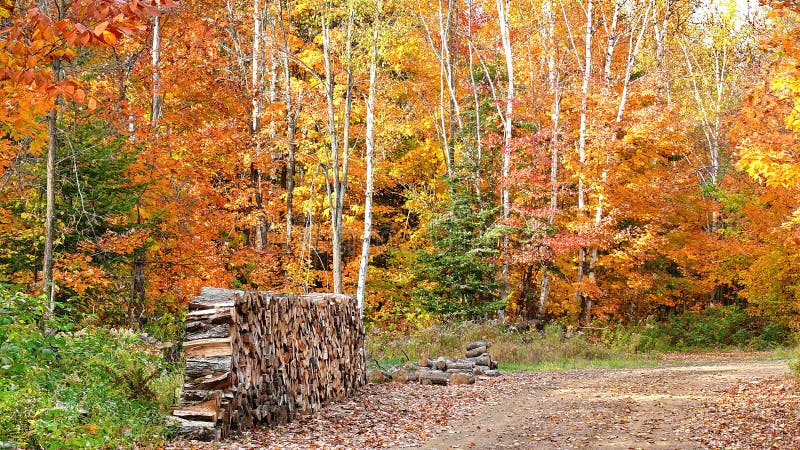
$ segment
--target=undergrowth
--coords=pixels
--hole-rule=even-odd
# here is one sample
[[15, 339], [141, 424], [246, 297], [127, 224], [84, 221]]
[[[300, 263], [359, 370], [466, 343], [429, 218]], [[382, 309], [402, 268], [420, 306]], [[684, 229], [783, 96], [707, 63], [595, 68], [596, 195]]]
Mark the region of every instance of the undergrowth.
[[50, 319], [44, 298], [1, 290], [0, 295], [0, 447], [42, 448], [46, 449], [130, 447], [134, 445], [153, 445], [166, 437], [165, 417], [168, 407], [174, 402], [176, 390], [182, 383], [182, 375], [166, 363], [159, 350], [147, 346], [137, 334], [132, 331], [85, 327], [79, 329], [66, 318], [65, 305], [57, 305], [59, 314]]
[[380, 365], [397, 364], [407, 360], [416, 361], [420, 356], [457, 358], [464, 356], [464, 346], [467, 342], [485, 338], [490, 341], [492, 358], [499, 361], [502, 370], [538, 370], [584, 368], [616, 368], [655, 365], [665, 352], [696, 352], [746, 350], [770, 350], [790, 347], [795, 344], [794, 335], [788, 326], [751, 316], [742, 308], [735, 306], [707, 308], [703, 312], [669, 316], [663, 322], [649, 321], [642, 324], [625, 326], [596, 323], [590, 327], [574, 328], [554, 322], [548, 324], [541, 330], [532, 329], [522, 330], [512, 325], [504, 325], [493, 322], [463, 322], [456, 324], [440, 324], [400, 333], [383, 330], [377, 327], [370, 328], [367, 340], [367, 358]]
[[634, 335], [618, 336], [611, 342], [603, 343], [604, 334], [600, 333], [600, 339], [593, 333], [563, 328], [558, 324], [549, 324], [540, 332], [536, 330], [520, 331], [512, 327], [500, 326], [491, 322], [482, 323], [464, 322], [456, 325], [444, 324], [398, 334], [372, 328], [368, 334], [367, 343], [367, 355], [370, 360], [383, 364], [395, 364], [407, 360], [415, 361], [422, 356], [434, 357], [445, 356], [450, 358], [463, 357], [467, 342], [486, 338], [491, 343], [490, 352], [493, 359], [500, 361], [501, 369], [512, 370], [516, 369], [539, 370], [554, 368], [570, 368], [604, 366], [625, 366], [647, 364], [652, 358], [648, 355], [635, 351]]

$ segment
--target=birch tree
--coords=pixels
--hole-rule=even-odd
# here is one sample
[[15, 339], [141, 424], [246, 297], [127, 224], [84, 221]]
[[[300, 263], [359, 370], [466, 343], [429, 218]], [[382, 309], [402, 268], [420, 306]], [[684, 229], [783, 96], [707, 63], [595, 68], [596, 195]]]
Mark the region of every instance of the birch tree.
[[366, 168], [366, 181], [364, 215], [364, 225], [359, 269], [357, 285], [357, 300], [359, 308], [363, 315], [365, 299], [366, 278], [368, 270], [370, 245], [372, 229], [374, 184], [375, 122], [375, 105], [377, 86], [378, 41], [380, 36], [380, 19], [382, 12], [382, 0], [376, 0], [375, 9], [375, 19], [372, 37], [370, 61], [369, 66], [369, 82], [368, 95], [366, 101], [366, 129], [365, 134], [366, 152], [365, 156]]
[[[553, 227], [558, 209], [558, 179], [560, 116], [560, 105], [561, 99], [560, 74], [556, 59], [556, 37], [555, 33], [556, 19], [553, 7], [552, 0], [544, 0], [542, 4], [542, 16], [545, 22], [542, 32], [545, 41], [543, 46], [546, 56], [548, 71], [548, 89], [553, 98], [550, 117], [552, 125], [552, 136], [549, 143], [550, 159], [550, 188], [549, 211], [547, 219], [548, 226]], [[539, 301], [537, 315], [540, 320], [544, 320], [547, 312], [547, 306], [550, 293], [550, 269], [547, 264], [542, 264]]]
[[[581, 89], [580, 124], [577, 150], [579, 166], [578, 171], [578, 184], [577, 203], [579, 224], [584, 221], [585, 209], [585, 185], [584, 166], [586, 162], [587, 123], [588, 113], [589, 82], [591, 74], [592, 60], [593, 10], [593, 0], [587, 0], [585, 11], [586, 25], [584, 39], [584, 61], [582, 69], [583, 73]], [[576, 281], [578, 287], [574, 294], [575, 301], [580, 305], [582, 311], [586, 311], [586, 299], [581, 286], [583, 282], [586, 267], [587, 249], [582, 246], [578, 252], [578, 259]], [[586, 318], [582, 312], [582, 320]]]
[[288, 42], [287, 31], [284, 16], [284, 0], [278, 0], [279, 13], [276, 21], [280, 32], [281, 46], [281, 65], [283, 73], [284, 87], [284, 104], [286, 109], [285, 118], [287, 129], [287, 164], [286, 187], [286, 251], [291, 253], [291, 246], [293, 230], [293, 203], [295, 186], [296, 158], [296, 140], [298, 115], [301, 109], [299, 98], [295, 102], [295, 96], [292, 91], [292, 77], [290, 69], [290, 60], [291, 50]]
[[[333, 285], [333, 292], [339, 294], [343, 292], [342, 279], [342, 231], [344, 204], [347, 189], [350, 143], [350, 124], [352, 104], [353, 76], [351, 63], [353, 26], [355, 11], [355, 6], [351, 0], [348, 3], [348, 12], [346, 26], [346, 36], [343, 66], [346, 74], [345, 95], [345, 102], [342, 122], [341, 155], [337, 127], [335, 96], [335, 84], [333, 62], [331, 56], [332, 46], [330, 30], [331, 17], [329, 11], [323, 16], [322, 25], [324, 76], [325, 91], [327, 103], [329, 142], [329, 167], [327, 167], [327, 189], [329, 206], [331, 213], [331, 230]], [[326, 8], [331, 8], [327, 3]]]
[[457, 0], [445, 0], [446, 4], [441, 0], [437, 0], [436, 21], [438, 28], [438, 45], [425, 18], [422, 16], [422, 5], [418, 2], [418, 11], [419, 20], [425, 32], [425, 37], [431, 50], [439, 63], [439, 93], [438, 116], [436, 122], [437, 131], [440, 137], [444, 152], [447, 176], [452, 179], [455, 175], [456, 156], [455, 151], [455, 134], [463, 128], [460, 105], [456, 90], [457, 67], [453, 50], [453, 42], [456, 36], [455, 23], [458, 15]]
[[[514, 86], [514, 71], [512, 47], [510, 38], [509, 11], [511, 4], [511, 0], [496, 0], [500, 32], [506, 68], [507, 84], [505, 104], [505, 113], [503, 117], [503, 151], [502, 176], [504, 183], [501, 192], [501, 199], [504, 222], [509, 219], [511, 206], [510, 199], [510, 187], [508, 181], [511, 159], [511, 142], [513, 127], [513, 105], [515, 93]], [[507, 286], [509, 278], [509, 236], [507, 230], [503, 236], [503, 259], [501, 279], [503, 285]], [[503, 322], [504, 309], [498, 311], [498, 319]]]
[[[43, 261], [42, 290], [48, 299], [49, 314], [53, 314], [55, 307], [55, 283], [53, 278], [54, 260], [55, 228], [56, 188], [55, 184], [56, 176], [56, 155], [58, 151], [58, 133], [57, 124], [62, 100], [61, 95], [56, 95], [53, 107], [46, 116], [48, 135], [46, 158], [46, 206], [44, 226], [45, 230]], [[43, 13], [53, 17], [57, 20], [61, 20], [66, 16], [67, 10], [66, 0], [57, 0], [51, 5], [45, 0], [41, 0], [39, 7]], [[51, 64], [54, 83], [59, 83], [62, 78], [62, 58], [55, 58]]]
[[[650, 11], [652, 4], [648, 1], [646, 6], [640, 4], [645, 10], [637, 15], [631, 15], [627, 33], [628, 37], [627, 53], [622, 80], [622, 88], [619, 98], [617, 111], [614, 122], [614, 126], [611, 131], [610, 146], [616, 139], [617, 129], [621, 124], [626, 107], [632, 73], [640, 47], [648, 25]], [[607, 149], [598, 190], [594, 221], [594, 230], [599, 230], [603, 222], [605, 197], [604, 186], [608, 177], [610, 155]], [[608, 91], [610, 87], [613, 49], [612, 41], [616, 42], [618, 36], [609, 33], [604, 75], [604, 90]], [[596, 285], [596, 270], [599, 248], [595, 245], [591, 248], [588, 266], [588, 278], [591, 285]], [[593, 301], [590, 296], [584, 299], [584, 307], [582, 313], [584, 324], [591, 319]], [[615, 25], [618, 8], [615, 4], [614, 17]], [[634, 4], [634, 11], [638, 11], [642, 8], [635, 8]]]

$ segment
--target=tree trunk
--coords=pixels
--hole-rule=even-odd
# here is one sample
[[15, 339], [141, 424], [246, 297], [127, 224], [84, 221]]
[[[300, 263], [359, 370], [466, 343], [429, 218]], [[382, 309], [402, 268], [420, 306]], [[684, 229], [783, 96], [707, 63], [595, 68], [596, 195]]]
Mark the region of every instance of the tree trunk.
[[[45, 227], [45, 238], [43, 260], [42, 290], [48, 300], [47, 315], [52, 318], [55, 308], [55, 282], [53, 278], [54, 258], [55, 223], [55, 206], [56, 155], [58, 148], [57, 123], [60, 106], [60, 96], [55, 96], [53, 108], [47, 116], [48, 134], [48, 142], [46, 160], [46, 207], [44, 229]], [[62, 59], [56, 59], [52, 64], [54, 82], [58, 83], [61, 79]], [[66, 11], [66, 6], [63, 1], [56, 4], [58, 20], [62, 19]]]
[[253, 0], [253, 39], [251, 61], [251, 99], [252, 105], [251, 126], [251, 130], [254, 134], [258, 132], [259, 128], [260, 104], [259, 49], [261, 38], [260, 0]]
[[[152, 141], [154, 145], [158, 145], [159, 135], [159, 127], [160, 121], [163, 116], [163, 97], [160, 84], [160, 54], [161, 38], [160, 13], [153, 18], [153, 33], [151, 45], [152, 88], [151, 107], [151, 119]], [[145, 273], [146, 257], [146, 252], [143, 248], [140, 253], [135, 255], [132, 262], [131, 278], [132, 302], [137, 308], [139, 314], [143, 311], [146, 294], [146, 277]], [[141, 217], [137, 208], [137, 223], [141, 224]], [[132, 321], [141, 321], [141, 317], [131, 317]], [[160, 9], [160, 0], [156, 1], [156, 7]]]
[[[151, 116], [151, 125], [156, 136], [158, 133], [158, 122], [163, 117], [162, 104], [162, 96], [160, 82], [160, 52], [161, 38], [160, 33], [161, 29], [160, 24], [160, 15], [156, 15], [153, 19], [153, 33], [151, 51], [151, 63], [153, 72], [152, 77], [152, 93]], [[156, 1], [157, 8], [160, 8], [160, 0]]]
[[610, 91], [611, 79], [611, 74], [613, 59], [613, 55], [619, 37], [615, 35], [615, 33], [618, 20], [619, 4], [619, 0], [615, 0], [612, 16], [611, 26], [607, 30], [608, 37], [607, 41], [605, 62], [604, 67], [604, 90], [607, 95]]
[[278, 1], [279, 15], [277, 19], [281, 33], [283, 47], [282, 64], [284, 80], [284, 99], [286, 110], [285, 118], [287, 123], [287, 166], [286, 187], [287, 193], [286, 204], [287, 208], [286, 217], [286, 252], [290, 254], [293, 229], [293, 202], [295, 182], [294, 177], [296, 169], [296, 147], [297, 113], [299, 109], [299, 105], [295, 106], [294, 99], [292, 92], [292, 85], [290, 67], [290, 50], [283, 15], [283, 0]]
[[475, 188], [479, 206], [482, 202], [482, 185], [481, 169], [482, 163], [482, 131], [480, 109], [480, 104], [474, 68], [474, 48], [472, 36], [472, 19], [473, 5], [467, 5], [468, 25], [468, 36], [467, 34], [469, 58], [468, 59], [470, 78], [474, 103], [475, 127], [475, 140], [476, 138], [475, 149], [476, 155], [474, 164], [475, 166]]
[[[513, 105], [514, 95], [514, 78], [512, 49], [510, 40], [509, 19], [510, 0], [497, 0], [497, 7], [508, 81], [505, 113], [503, 127], [503, 151], [502, 178], [505, 182], [501, 191], [503, 214], [503, 220], [507, 221], [510, 216], [510, 190], [508, 184], [508, 178], [510, 170]], [[503, 255], [501, 281], [503, 285], [504, 299], [507, 295], [509, 278], [509, 237], [506, 231], [503, 236]], [[503, 322], [504, 316], [504, 306], [498, 312], [498, 319]]]
[[[55, 108], [47, 116], [48, 130], [48, 138], [46, 172], [46, 203], [45, 226], [45, 242], [43, 260], [43, 268], [42, 289], [48, 299], [48, 312], [52, 317], [55, 307], [55, 286], [53, 278], [54, 254], [55, 198], [56, 154], [58, 146], [57, 138], [58, 97]], [[56, 80], [60, 71], [60, 61], [56, 61], [53, 66]]]
[[461, 130], [463, 126], [460, 111], [460, 107], [456, 93], [455, 70], [454, 72], [455, 56], [451, 50], [455, 36], [454, 30], [457, 13], [452, 10], [457, 3], [452, 0], [447, 0], [447, 8], [445, 12], [442, 0], [437, 1], [437, 22], [439, 29], [439, 45], [438, 49], [426, 21], [420, 15], [420, 23], [426, 34], [426, 40], [439, 63], [439, 101], [438, 110], [439, 116], [436, 120], [436, 126], [442, 142], [447, 175], [451, 179], [455, 177], [456, 156], [453, 140], [457, 130]]
[[325, 70], [325, 77], [330, 145], [330, 152], [332, 179], [332, 187], [329, 191], [329, 204], [331, 211], [333, 292], [339, 294], [343, 293], [342, 272], [342, 232], [344, 200], [346, 194], [349, 151], [350, 118], [352, 103], [353, 78], [350, 63], [352, 48], [352, 30], [355, 11], [351, 2], [347, 27], [347, 38], [345, 54], [347, 75], [345, 95], [345, 108], [342, 127], [342, 143], [343, 151], [340, 158], [337, 136], [334, 96], [334, 80], [331, 56], [331, 43], [328, 17], [323, 17], [322, 33], [323, 37], [323, 58]]
[[[259, 133], [261, 128], [260, 118], [261, 110], [261, 100], [263, 84], [263, 80], [260, 62], [260, 46], [263, 36], [260, 0], [253, 0], [253, 36], [251, 56], [250, 88], [251, 92], [251, 132], [255, 145], [255, 158], [261, 155], [261, 145]], [[254, 161], [250, 168], [250, 180], [253, 191], [253, 202], [257, 217], [257, 223], [253, 232], [252, 244], [256, 250], [262, 250], [268, 241], [267, 236], [268, 227], [263, 212], [263, 171]], [[267, 176], [273, 177], [274, 173]]]
[[[579, 223], [584, 222], [585, 202], [585, 193], [583, 167], [586, 161], [587, 117], [587, 108], [592, 59], [591, 50], [593, 18], [593, 0], [588, 0], [586, 11], [585, 52], [585, 57], [581, 95], [580, 125], [578, 154], [579, 158], [578, 189], [578, 209]], [[591, 302], [584, 297], [581, 285], [584, 277], [587, 252], [586, 248], [579, 248], [576, 281], [578, 287], [574, 295], [575, 300], [581, 306], [581, 321], [585, 323], [591, 315]]]
[[[365, 297], [365, 288], [368, 269], [370, 244], [372, 228], [372, 213], [374, 186], [374, 151], [375, 147], [374, 126], [374, 110], [377, 85], [377, 66], [379, 30], [380, 24], [376, 22], [373, 34], [373, 41], [369, 72], [369, 88], [366, 106], [366, 180], [364, 226], [362, 238], [362, 245], [356, 297], [359, 310], [363, 316]], [[380, 17], [382, 6], [382, 0], [376, 0], [376, 16]]]
[[[622, 121], [626, 107], [630, 81], [631, 76], [637, 55], [647, 26], [650, 10], [649, 4], [642, 17], [641, 26], [636, 35], [636, 18], [629, 31], [628, 51], [623, 79], [623, 87], [615, 120], [615, 124], [619, 126]], [[606, 167], [602, 170], [600, 191], [598, 197], [594, 223], [595, 229], [599, 229], [602, 223], [605, 197], [603, 191], [608, 175], [608, 163], [611, 157], [607, 151], [606, 156]], [[588, 265], [588, 277], [591, 284], [596, 284], [596, 268], [598, 257], [598, 249], [595, 245], [591, 250], [591, 255]], [[586, 310], [584, 318], [587, 322], [590, 318], [592, 303], [591, 299], [586, 299]], [[611, 146], [616, 140], [617, 127], [611, 130]], [[606, 64], [609, 74], [608, 78], [610, 81], [610, 72], [611, 62], [607, 59]], [[610, 51], [607, 56], [611, 57], [612, 53]], [[613, 47], [610, 42], [609, 48]]]
[[[548, 224], [551, 228], [554, 224], [558, 206], [558, 145], [561, 91], [559, 86], [560, 78], [556, 60], [555, 29], [555, 15], [552, 8], [552, 2], [548, 0], [542, 4], [542, 12], [547, 21], [547, 55], [549, 88], [553, 96], [553, 104], [551, 114], [551, 119], [553, 128], [550, 143], [551, 164], [550, 169], [550, 199], [548, 219]], [[550, 291], [550, 281], [549, 264], [542, 264], [542, 277], [540, 285], [540, 293], [537, 311], [537, 318], [543, 321], [546, 315]]]

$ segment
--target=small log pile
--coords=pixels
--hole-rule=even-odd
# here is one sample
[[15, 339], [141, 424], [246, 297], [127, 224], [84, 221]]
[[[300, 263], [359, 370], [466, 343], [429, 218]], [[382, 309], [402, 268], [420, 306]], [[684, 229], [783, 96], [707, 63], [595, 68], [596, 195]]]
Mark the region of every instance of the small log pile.
[[[489, 345], [486, 340], [467, 343], [466, 348], [465, 358], [451, 360], [441, 356], [435, 359], [430, 359], [425, 355], [417, 362], [407, 362], [402, 366], [390, 370], [390, 381], [401, 383], [418, 382], [422, 384], [444, 385], [467, 384], [474, 384], [477, 376], [499, 376], [497, 361], [493, 360], [488, 352]], [[387, 379], [382, 372], [374, 371], [369, 374], [370, 382], [381, 382]]]
[[328, 402], [345, 398], [353, 394], [365, 381], [364, 330], [356, 302], [351, 296], [324, 294], [301, 295], [205, 288], [189, 305], [184, 346], [186, 357], [186, 372], [184, 389], [178, 406], [174, 407], [172, 417], [178, 436], [189, 439], [210, 440], [224, 438], [233, 430], [242, 430], [257, 424], [271, 425], [288, 422], [299, 412], [313, 412]]

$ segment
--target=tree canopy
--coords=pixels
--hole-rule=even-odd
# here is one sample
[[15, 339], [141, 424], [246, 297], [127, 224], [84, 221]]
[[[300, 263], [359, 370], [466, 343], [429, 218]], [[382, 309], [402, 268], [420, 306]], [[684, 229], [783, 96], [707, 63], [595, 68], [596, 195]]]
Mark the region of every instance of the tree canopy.
[[0, 5], [0, 89], [4, 102], [0, 114], [0, 281], [16, 290], [49, 295], [51, 305], [62, 304], [112, 323], [140, 324], [181, 308], [203, 286], [292, 291], [356, 291], [361, 276], [367, 321], [405, 326], [439, 314], [473, 317], [501, 314], [513, 320], [537, 319], [586, 324], [596, 321], [631, 322], [733, 304], [797, 331], [800, 283], [797, 134], [800, 129], [800, 9], [796, 2], [685, 2], [673, 0], [516, 0], [439, 2], [360, 0], [205, 0], [125, 2], [114, 0], [7, 1]]

